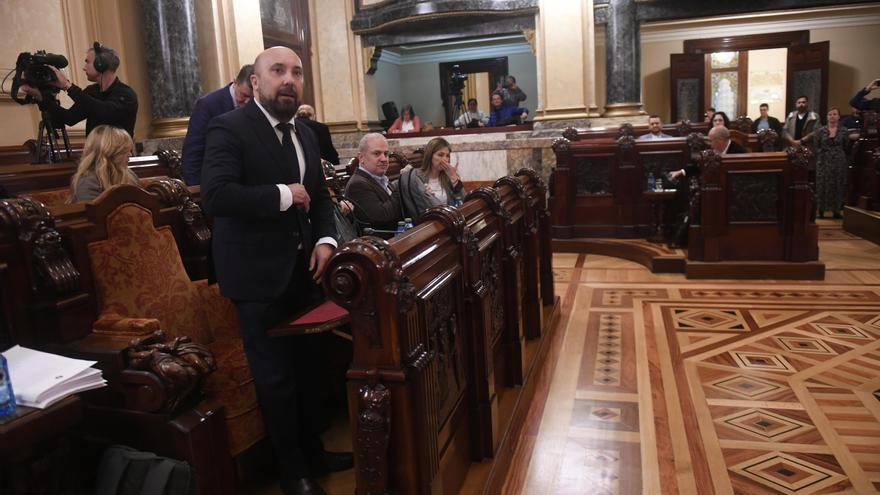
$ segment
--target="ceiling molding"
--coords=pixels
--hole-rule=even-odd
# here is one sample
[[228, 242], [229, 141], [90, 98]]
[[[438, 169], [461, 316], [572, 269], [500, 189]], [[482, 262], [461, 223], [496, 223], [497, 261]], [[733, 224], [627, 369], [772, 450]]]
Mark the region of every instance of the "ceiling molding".
[[521, 43], [483, 47], [459, 48], [416, 54], [400, 54], [387, 49], [382, 51], [380, 60], [395, 65], [408, 65], [424, 63], [460, 61], [464, 60], [499, 57], [513, 54], [532, 53], [530, 45], [525, 42]]
[[[769, 33], [784, 31], [790, 31], [880, 25], [880, 14], [870, 14], [866, 15], [844, 15], [807, 19], [783, 19], [759, 22], [745, 22], [738, 24], [731, 24], [731, 19], [723, 20], [707, 19], [706, 22], [724, 22], [724, 25], [700, 26], [685, 26], [667, 29], [662, 26], [643, 25], [640, 34], [642, 43], [674, 41], [694, 39]], [[600, 40], [604, 45], [604, 37]]]

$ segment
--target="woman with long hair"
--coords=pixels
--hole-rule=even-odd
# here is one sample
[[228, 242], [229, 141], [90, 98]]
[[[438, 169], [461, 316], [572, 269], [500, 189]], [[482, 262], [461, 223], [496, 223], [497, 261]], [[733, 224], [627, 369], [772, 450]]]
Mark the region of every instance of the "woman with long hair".
[[78, 202], [91, 200], [95, 198], [108, 188], [120, 184], [128, 184], [137, 185], [137, 177], [128, 167], [128, 160], [134, 148], [133, 142], [129, 134], [123, 129], [106, 125], [101, 125], [94, 128], [87, 137], [78, 167], [71, 180], [71, 189], [70, 202]]
[[403, 107], [400, 116], [393, 123], [387, 132], [392, 133], [401, 133], [420, 132], [421, 129], [419, 117], [415, 114], [412, 105], [408, 104]]
[[463, 201], [465, 194], [462, 182], [458, 174], [458, 164], [453, 165], [451, 161], [451, 146], [445, 139], [437, 137], [428, 142], [425, 149], [421, 165], [418, 169], [414, 168], [403, 173], [399, 182], [401, 200], [404, 211], [404, 216], [415, 219], [431, 207], [444, 204], [457, 205]]
[[713, 114], [711, 121], [711, 127], [716, 127], [721, 126], [725, 127], [729, 129], [730, 127], [730, 120], [724, 111], [718, 111]]

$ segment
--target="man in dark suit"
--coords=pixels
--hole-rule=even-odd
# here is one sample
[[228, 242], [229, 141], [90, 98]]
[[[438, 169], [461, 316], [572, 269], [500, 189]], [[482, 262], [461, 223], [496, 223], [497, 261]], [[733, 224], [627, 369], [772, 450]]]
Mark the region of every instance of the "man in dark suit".
[[376, 233], [381, 237], [388, 238], [393, 237], [398, 222], [403, 220], [399, 200], [399, 192], [390, 182], [386, 175], [389, 165], [388, 157], [389, 153], [388, 145], [385, 137], [378, 133], [370, 133], [361, 138], [358, 149], [358, 160], [359, 166], [346, 185], [345, 195], [354, 205], [354, 214], [358, 222], [374, 229], [389, 231]]
[[[748, 151], [737, 143], [731, 140], [729, 130], [725, 127], [719, 126], [711, 128], [708, 135], [710, 143], [710, 147], [718, 154], [742, 154]], [[682, 176], [691, 177], [699, 176], [701, 170], [698, 164], [691, 164], [683, 169], [676, 171], [670, 173], [670, 179], [675, 179]]]
[[313, 477], [327, 472], [351, 468], [352, 454], [335, 454], [324, 451], [319, 434], [320, 417], [315, 380], [305, 379], [316, 359], [306, 338], [269, 338], [266, 331], [314, 302], [317, 285], [336, 244], [332, 205], [323, 176], [316, 137], [308, 127], [293, 119], [303, 90], [304, 77], [301, 59], [289, 48], [277, 46], [265, 50], [256, 59], [251, 80], [256, 97], [245, 106], [212, 119], [208, 127], [202, 179], [202, 201], [207, 213], [214, 217], [213, 248], [216, 271], [221, 293], [235, 302], [244, 348], [250, 365], [267, 430], [281, 468], [281, 488], [288, 494], [325, 494]]
[[313, 107], [306, 104], [302, 104], [297, 111], [297, 117], [299, 118], [314, 131], [317, 136], [320, 148], [321, 158], [328, 161], [333, 164], [339, 164], [339, 156], [333, 144], [329, 128], [326, 124], [314, 120], [315, 116], [315, 111]]
[[209, 122], [215, 117], [246, 105], [252, 97], [253, 91], [249, 77], [253, 74], [253, 65], [247, 64], [242, 66], [235, 81], [198, 99], [189, 120], [187, 133], [183, 144], [182, 157], [182, 163], [184, 179], [187, 185], [199, 185], [201, 180], [201, 171], [205, 148], [205, 139]]
[[769, 106], [766, 102], [759, 105], [760, 117], [753, 122], [751, 132], [756, 134], [758, 131], [769, 128], [776, 132], [781, 138], [782, 134], [782, 123], [777, 119], [769, 115]]

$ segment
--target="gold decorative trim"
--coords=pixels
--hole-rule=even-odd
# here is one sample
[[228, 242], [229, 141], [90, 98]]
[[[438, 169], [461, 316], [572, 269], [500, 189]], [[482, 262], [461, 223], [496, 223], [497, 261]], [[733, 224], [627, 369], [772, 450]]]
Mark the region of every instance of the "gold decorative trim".
[[186, 135], [189, 119], [188, 117], [180, 117], [178, 118], [163, 118], [153, 119], [150, 136], [152, 138], [182, 137]]
[[507, 17], [516, 16], [524, 14], [533, 14], [537, 13], [538, 9], [533, 7], [518, 9], [506, 11], [484, 10], [479, 10], [463, 12], [448, 12], [427, 14], [412, 16], [401, 19], [397, 19], [369, 28], [356, 30], [352, 29], [352, 33], [359, 35], [371, 34], [382, 31], [388, 28], [395, 27], [404, 24], [429, 20], [442, 19], [456, 17], [487, 16]]
[[526, 40], [530, 46], [532, 54], [536, 56], [536, 33], [535, 29], [525, 29], [522, 31]]
[[378, 62], [381, 56], [382, 51], [382, 47], [363, 47], [363, 70], [366, 75], [372, 75], [378, 70]]
[[643, 109], [643, 106], [641, 102], [624, 102], [626, 103], [608, 104], [605, 105], [605, 112], [603, 112], [602, 117], [614, 117], [627, 116], [648, 115]]

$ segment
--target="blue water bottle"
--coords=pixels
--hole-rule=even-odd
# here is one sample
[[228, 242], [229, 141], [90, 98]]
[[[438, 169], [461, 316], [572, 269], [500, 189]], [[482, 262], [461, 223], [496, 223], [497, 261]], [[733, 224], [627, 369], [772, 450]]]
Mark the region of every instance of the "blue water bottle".
[[413, 223], [411, 218], [408, 217], [404, 219], [404, 229], [407, 230], [413, 228]]
[[397, 225], [396, 234], [397, 235], [402, 234], [405, 230], [405, 224], [403, 221], [399, 221]]
[[6, 358], [0, 353], [0, 417], [4, 417], [13, 414], [16, 409], [16, 404], [10, 376], [8, 370], [8, 366]]
[[647, 180], [647, 190], [652, 192], [655, 191], [655, 178], [653, 172], [649, 172]]

